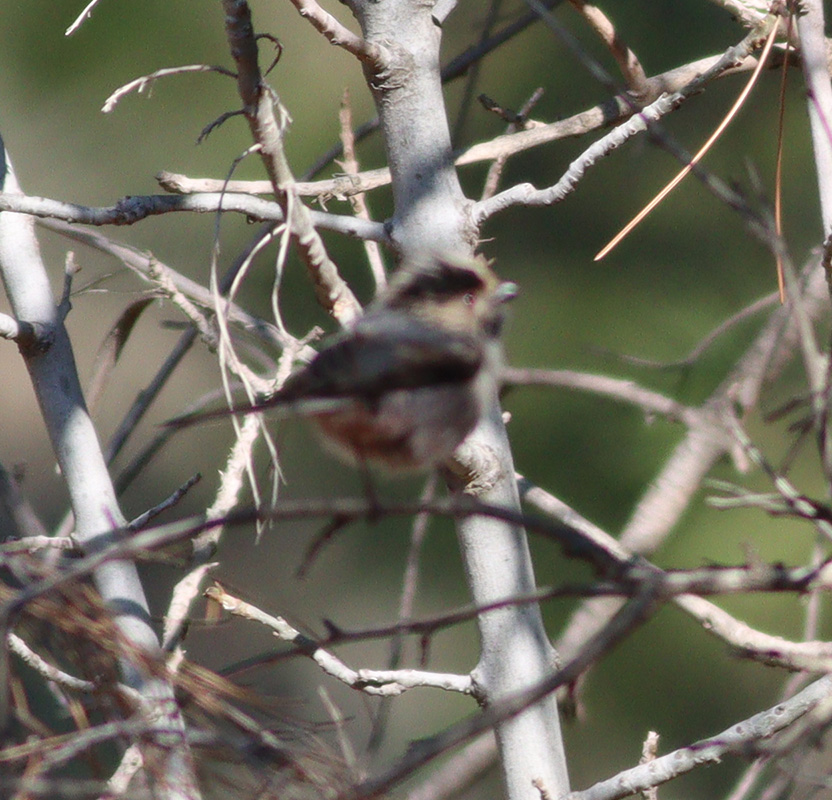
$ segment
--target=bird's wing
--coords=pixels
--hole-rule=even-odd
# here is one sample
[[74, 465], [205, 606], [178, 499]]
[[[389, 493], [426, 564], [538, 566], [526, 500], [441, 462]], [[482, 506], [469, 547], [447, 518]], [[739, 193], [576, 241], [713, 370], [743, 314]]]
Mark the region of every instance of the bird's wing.
[[386, 314], [384, 318], [364, 318], [352, 331], [337, 339], [319, 353], [311, 363], [292, 375], [274, 399], [278, 401], [356, 396], [372, 399], [394, 390], [416, 388], [471, 379], [480, 367], [483, 359], [483, 348], [475, 337], [435, 328], [409, 318], [402, 319], [397, 315]]
[[167, 423], [170, 427], [185, 427], [212, 419], [225, 417], [232, 413], [244, 413], [278, 407], [291, 408], [295, 413], [310, 414], [336, 410], [351, 399], [360, 398], [371, 404], [379, 400], [386, 392], [402, 389], [413, 389], [469, 380], [480, 370], [484, 356], [482, 342], [474, 337], [427, 325], [411, 317], [388, 312], [382, 315], [369, 315], [361, 319], [352, 330], [334, 339], [310, 363], [291, 375], [282, 388], [271, 398], [253, 406], [246, 405], [216, 411], [200, 412], [175, 418]]

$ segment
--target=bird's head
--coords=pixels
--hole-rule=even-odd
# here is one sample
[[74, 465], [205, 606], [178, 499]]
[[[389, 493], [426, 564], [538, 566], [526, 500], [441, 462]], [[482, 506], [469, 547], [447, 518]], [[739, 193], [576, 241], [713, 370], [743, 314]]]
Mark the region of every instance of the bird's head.
[[398, 270], [386, 292], [379, 298], [378, 304], [388, 309], [407, 312], [430, 324], [456, 332], [481, 333], [489, 337], [498, 336], [502, 319], [502, 305], [517, 295], [518, 288], [514, 283], [501, 281], [483, 258], [457, 258], [443, 255], [405, 264]]

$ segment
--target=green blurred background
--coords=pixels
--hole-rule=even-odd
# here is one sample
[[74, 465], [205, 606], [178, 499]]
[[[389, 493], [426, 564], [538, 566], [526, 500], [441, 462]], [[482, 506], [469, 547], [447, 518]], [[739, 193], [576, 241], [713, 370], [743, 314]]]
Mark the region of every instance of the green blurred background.
[[[776, 287], [772, 259], [694, 178], [686, 182], [604, 262], [593, 263], [593, 254], [674, 174], [679, 164], [641, 138], [632, 141], [590, 171], [572, 197], [552, 209], [512, 210], [486, 225], [482, 251], [496, 259], [499, 272], [522, 286], [505, 343], [512, 365], [592, 370], [632, 378], [689, 403], [700, 402], [716, 387], [759, 328], [763, 315], [737, 325], [687, 371], [654, 371], [623, 364], [615, 353], [665, 361], [680, 358], [720, 321]], [[6, 0], [0, 4], [0, 128], [24, 189], [33, 194], [93, 205], [110, 205], [122, 196], [157, 193], [154, 174], [161, 170], [222, 178], [251, 140], [242, 119], [231, 119], [198, 147], [195, 139], [206, 124], [238, 104], [233, 80], [210, 74], [163, 79], [148, 94], [127, 96], [109, 116], [99, 111], [107, 96], [126, 81], [162, 67], [192, 63], [229, 64], [220, 3], [150, 0], [143, 3], [104, 2], [72, 38], [62, 34], [84, 4], [62, 0]], [[668, 609], [603, 661], [588, 680], [583, 720], [567, 724], [570, 769], [576, 789], [637, 762], [647, 730], [659, 731], [662, 751], [693, 741], [773, 703], [785, 676], [733, 658], [675, 609]], [[506, 400], [517, 468], [613, 534], [617, 532], [681, 435], [679, 427], [604, 400], [559, 390], [514, 390]], [[229, 530], [222, 546], [218, 576], [254, 602], [318, 633], [324, 617], [351, 629], [394, 620], [409, 526], [399, 522], [348, 530], [330, 544], [302, 581], [294, 573], [317, 525], [277, 526], [256, 546], [252, 530]], [[298, 176], [336, 141], [338, 103], [348, 86], [357, 123], [373, 116], [372, 103], [354, 60], [322, 40], [285, 2], [252, 2], [256, 26], [281, 38], [285, 52], [270, 79], [293, 118], [286, 146]], [[518, 109], [538, 86], [546, 90], [532, 117], [548, 122], [590, 107], [608, 96], [540, 24], [497, 51], [481, 66], [475, 90]], [[728, 14], [705, 0], [610, 0], [602, 5], [650, 75], [723, 50], [744, 35]], [[716, 513], [699, 497], [656, 559], [663, 566], [743, 562], [749, 547], [766, 559], [798, 564], [812, 547], [812, 530], [752, 512]], [[25, 488], [47, 525], [61, 520], [66, 503], [25, 373], [13, 345], [1, 348], [0, 461], [25, 467]], [[123, 307], [145, 288], [120, 265], [43, 232], [42, 243], [58, 292], [66, 249], [74, 249], [81, 269], [69, 321], [83, 378], [89, 376], [97, 347]], [[199, 512], [210, 502], [231, 436], [222, 425], [182, 434], [123, 496], [128, 518], [158, 502], [198, 469], [205, 478], [173, 515]], [[752, 170], [772, 197], [779, 76], [767, 72], [739, 117], [704, 162], [714, 173], [748, 187]], [[801, 77], [792, 73], [788, 83], [783, 199], [785, 229], [796, 264], [820, 241], [820, 226]], [[170, 305], [158, 302], [140, 321], [97, 416], [105, 439], [179, 335], [163, 322], [182, 319]], [[152, 252], [175, 269], [206, 283], [215, 219], [177, 214], [108, 233]], [[358, 478], [323, 455], [304, 428], [287, 424], [278, 433], [287, 498], [359, 491]], [[417, 613], [421, 615], [468, 602], [451, 527], [435, 522], [426, 545]], [[414, 691], [394, 704], [387, 759], [416, 739], [474, 710], [470, 701]], [[213, 357], [197, 346], [116, 465], [116, 473], [165, 419], [220, 380]], [[236, 622], [208, 630], [195, 625], [187, 643], [191, 658], [217, 668], [273, 647], [268, 634]], [[668, 119], [667, 126], [689, 150], [696, 150], [729, 107], [746, 78], [722, 80]], [[240, 680], [277, 695], [301, 698], [310, 719], [327, 718], [313, 690], [319, 677], [311, 664], [293, 662], [246, 673]], [[589, 140], [559, 142], [511, 160], [502, 185], [528, 180], [541, 187], [556, 181]], [[802, 602], [791, 598], [747, 597], [723, 605], [768, 632], [797, 637], [802, 627]], [[333, 328], [317, 308], [301, 265], [291, 259], [281, 299], [292, 332], [302, 336], [314, 323]], [[471, 625], [436, 637], [429, 656], [432, 669], [466, 671], [476, 663], [476, 632]], [[731, 760], [665, 787], [663, 797], [709, 798], [731, 786], [741, 767]], [[487, 4], [462, 3], [447, 24], [444, 52], [447, 61], [479, 37]], [[549, 543], [532, 542], [542, 585], [589, 577], [585, 566], [565, 560]], [[260, 259], [241, 296], [246, 307], [267, 317], [273, 250]], [[368, 292], [365, 262], [357, 244], [326, 236], [333, 256], [366, 299]], [[459, 147], [502, 133], [504, 123], [473, 104], [458, 135]], [[327, 688], [349, 716], [355, 744], [361, 749], [367, 733], [368, 705], [331, 683]], [[227, 266], [254, 231], [242, 218], [229, 216], [221, 222], [221, 263]], [[790, 433], [754, 420], [751, 428], [775, 463], [788, 447]], [[568, 7], [557, 15], [611, 72], [611, 59]], [[338, 651], [354, 666], [383, 666], [387, 647], [377, 643]], [[823, 493], [814, 458], [798, 461], [792, 479], [807, 493]], [[162, 612], [174, 573], [160, 568], [146, 571], [157, 611]], [[762, 401], [768, 411], [803, 385], [795, 368]], [[548, 628], [555, 637], [574, 604], [560, 601], [545, 608]], [[383, 166], [381, 142], [372, 137], [359, 148], [363, 168]], [[461, 172], [469, 196], [478, 197], [486, 167], [476, 165]], [[714, 475], [765, 488], [759, 475], [742, 476], [726, 461]], [[455, 125], [465, 78], [447, 87], [449, 114]], [[383, 485], [383, 496], [415, 496], [418, 481]], [[383, 190], [368, 198], [377, 219], [390, 213], [389, 195]], [[251, 158], [238, 167], [238, 177], [262, 178], [259, 162]], [[523, 11], [523, 3], [505, 2], [502, 19]], [[494, 784], [482, 783], [471, 796], [493, 796]], [[331, 1], [326, 8], [345, 21], [345, 8]], [[328, 210], [349, 214], [348, 205], [333, 200]]]

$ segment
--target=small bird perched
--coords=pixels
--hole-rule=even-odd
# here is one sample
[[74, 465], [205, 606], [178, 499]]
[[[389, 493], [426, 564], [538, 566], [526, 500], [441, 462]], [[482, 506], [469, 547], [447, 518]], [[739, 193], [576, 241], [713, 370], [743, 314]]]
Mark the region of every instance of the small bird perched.
[[447, 459], [476, 425], [496, 387], [501, 355], [499, 339], [503, 304], [518, 293], [515, 283], [501, 282], [483, 259], [434, 258], [399, 268], [388, 287], [353, 326], [328, 342], [310, 362], [293, 373], [275, 395], [262, 403], [239, 411], [258, 411], [280, 406], [310, 419], [325, 445], [346, 462], [362, 467], [373, 465], [392, 471], [411, 471], [429, 468]]
[[386, 291], [374, 302], [352, 328], [334, 339], [307, 365], [291, 375], [282, 388], [264, 406], [288, 403], [304, 414], [304, 404], [310, 404], [308, 413], [326, 446], [350, 464], [380, 466], [397, 472], [429, 468], [448, 458], [478, 422], [496, 385], [501, 352], [499, 342], [503, 304], [517, 294], [517, 285], [500, 281], [483, 259], [436, 258], [429, 263], [401, 267]]

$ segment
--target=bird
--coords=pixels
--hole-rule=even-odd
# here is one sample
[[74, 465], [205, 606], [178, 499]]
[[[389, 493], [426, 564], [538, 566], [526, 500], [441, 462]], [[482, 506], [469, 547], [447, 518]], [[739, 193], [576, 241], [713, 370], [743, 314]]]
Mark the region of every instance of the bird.
[[433, 468], [449, 458], [479, 421], [496, 389], [502, 357], [500, 339], [505, 303], [517, 295], [517, 284], [500, 280], [485, 259], [434, 255], [407, 262], [396, 271], [387, 287], [351, 327], [330, 339], [309, 362], [292, 373], [278, 391], [262, 402], [234, 411], [261, 411], [279, 407], [308, 419], [325, 447], [343, 461], [364, 470], [370, 466], [391, 473], [409, 473]]

